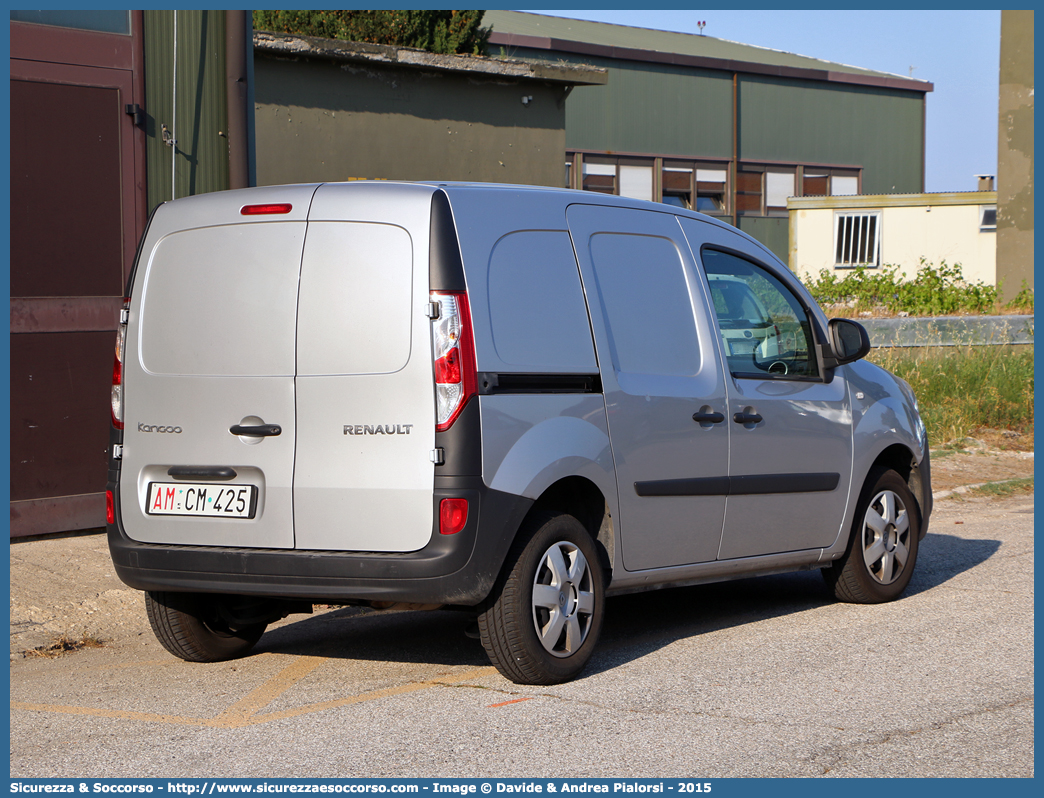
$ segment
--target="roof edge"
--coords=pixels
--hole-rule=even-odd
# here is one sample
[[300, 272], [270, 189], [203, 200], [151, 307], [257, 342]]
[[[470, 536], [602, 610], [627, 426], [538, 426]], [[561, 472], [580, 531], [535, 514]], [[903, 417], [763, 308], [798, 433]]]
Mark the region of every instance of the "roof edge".
[[959, 205], [981, 205], [997, 204], [997, 191], [989, 191], [945, 192], [930, 193], [829, 196], [792, 197], [787, 199], [787, 207], [789, 211], [822, 209], [880, 208]]
[[265, 54], [322, 59], [334, 61], [374, 64], [457, 73], [476, 74], [575, 85], [605, 85], [608, 81], [608, 71], [603, 68], [584, 65], [535, 63], [514, 59], [503, 59], [472, 55], [442, 54], [411, 48], [260, 31], [255, 31], [253, 35], [254, 49]]
[[861, 85], [923, 93], [934, 91], [934, 85], [930, 82], [898, 77], [891, 78], [882, 76], [800, 67], [788, 67], [747, 61], [699, 56], [662, 51], [604, 45], [586, 42], [520, 34], [500, 33], [494, 30], [489, 39], [490, 44], [504, 46], [559, 51], [583, 55], [651, 63], [656, 63], [791, 78]]

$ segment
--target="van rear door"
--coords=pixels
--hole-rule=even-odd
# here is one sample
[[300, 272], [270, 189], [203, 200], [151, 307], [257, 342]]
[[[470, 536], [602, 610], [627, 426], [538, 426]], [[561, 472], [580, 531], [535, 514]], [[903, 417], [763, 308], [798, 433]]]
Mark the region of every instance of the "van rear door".
[[427, 257], [432, 187], [395, 184], [327, 184], [318, 189], [312, 203], [302, 265], [297, 343], [297, 448], [293, 497], [297, 549], [403, 552], [421, 549], [431, 538], [433, 514], [435, 408], [430, 323], [426, 313], [429, 298]]
[[292, 488], [296, 412], [294, 392], [297, 291], [308, 209], [314, 185], [242, 192], [222, 192], [162, 206], [152, 220], [133, 288], [124, 372], [125, 426], [120, 487], [121, 518], [128, 537], [143, 542], [213, 546], [288, 548], [294, 547]]

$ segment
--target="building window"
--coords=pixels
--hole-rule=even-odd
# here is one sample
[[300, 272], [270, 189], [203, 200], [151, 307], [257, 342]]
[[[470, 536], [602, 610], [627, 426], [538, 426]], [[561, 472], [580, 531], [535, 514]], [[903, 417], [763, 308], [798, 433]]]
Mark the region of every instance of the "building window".
[[995, 205], [989, 206], [980, 206], [980, 232], [996, 232], [997, 210]]
[[583, 176], [582, 189], [607, 194], [616, 194], [616, 164], [594, 163], [589, 162], [585, 159], [583, 165]]
[[802, 196], [827, 196], [829, 193], [829, 175], [826, 173], [821, 173], [805, 168], [802, 183]]
[[831, 180], [831, 196], [857, 195], [859, 193], [858, 184], [858, 177], [850, 175], [832, 175]]
[[739, 170], [737, 174], [736, 209], [741, 214], [762, 214], [763, 177], [764, 173], [760, 171]]
[[859, 172], [851, 170], [825, 169], [805, 166], [802, 181], [802, 196], [833, 196], [856, 195], [860, 194]]
[[881, 215], [878, 211], [869, 213], [838, 213], [835, 217], [835, 268], [874, 267], [879, 266], [881, 223]]
[[641, 200], [652, 201], [653, 197], [653, 169], [651, 165], [634, 165], [621, 163], [619, 167], [619, 195]]
[[766, 212], [787, 212], [787, 198], [795, 195], [796, 175], [792, 172], [784, 172], [766, 171], [765, 176], [765, 182]]
[[691, 166], [683, 167], [670, 166], [664, 165], [662, 172], [662, 202], [684, 209], [693, 209], [692, 196], [694, 171]]
[[727, 213], [728, 202], [727, 183], [728, 170], [722, 164], [664, 161], [661, 177], [662, 202], [678, 207], [709, 214], [722, 215]]
[[727, 170], [723, 168], [706, 168], [698, 166], [696, 172], [697, 205], [696, 210], [703, 213], [714, 214], [727, 214]]

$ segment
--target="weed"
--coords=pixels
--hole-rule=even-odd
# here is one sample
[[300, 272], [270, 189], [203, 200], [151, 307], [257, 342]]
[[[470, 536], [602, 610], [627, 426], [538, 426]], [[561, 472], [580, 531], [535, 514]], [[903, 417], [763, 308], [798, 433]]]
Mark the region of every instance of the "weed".
[[963, 440], [979, 428], [987, 427], [999, 430], [1012, 430], [1033, 437], [1034, 375], [1033, 347], [989, 346], [969, 346], [951, 347], [929, 346], [909, 349], [874, 349], [867, 358], [909, 382], [916, 395], [932, 444], [938, 446], [948, 441]]
[[72, 639], [63, 634], [48, 645], [35, 648], [25, 652], [26, 657], [34, 657], [55, 658], [67, 653], [87, 648], [101, 648], [105, 642], [92, 636], [85, 636], [81, 638]]
[[901, 313], [917, 316], [931, 316], [964, 314], [1033, 313], [1033, 291], [1024, 284], [1018, 295], [1005, 306], [1000, 305], [998, 288], [980, 282], [970, 283], [964, 280], [960, 264], [949, 265], [943, 260], [937, 267], [922, 258], [916, 273], [911, 280], [894, 265], [885, 265], [878, 269], [859, 267], [846, 272], [840, 279], [836, 272], [824, 269], [817, 278], [809, 277], [804, 281], [816, 300], [828, 310], [845, 315], [863, 314], [894, 315]]
[[991, 498], [1006, 498], [1014, 495], [1033, 491], [1034, 485], [1034, 477], [1027, 477], [986, 484], [969, 490], [967, 495]]
[[1006, 309], [1012, 312], [1027, 314], [1034, 314], [1034, 296], [1033, 289], [1027, 286], [1023, 279], [1020, 291], [1016, 295], [1008, 304]]

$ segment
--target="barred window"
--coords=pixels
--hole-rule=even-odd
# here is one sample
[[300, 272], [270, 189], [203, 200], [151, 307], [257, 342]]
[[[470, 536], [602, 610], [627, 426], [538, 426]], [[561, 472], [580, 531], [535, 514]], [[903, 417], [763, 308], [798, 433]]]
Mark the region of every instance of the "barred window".
[[992, 232], [996, 231], [997, 221], [997, 209], [995, 205], [989, 206], [980, 206], [980, 232]]
[[851, 268], [859, 266], [874, 267], [879, 266], [881, 225], [881, 215], [878, 211], [871, 213], [838, 213], [835, 217], [835, 268]]

